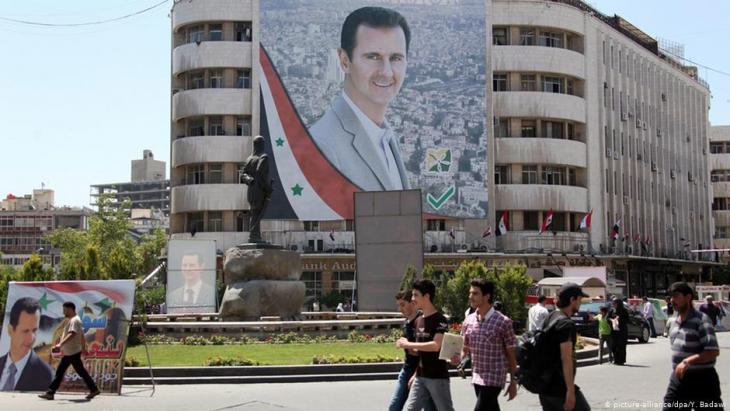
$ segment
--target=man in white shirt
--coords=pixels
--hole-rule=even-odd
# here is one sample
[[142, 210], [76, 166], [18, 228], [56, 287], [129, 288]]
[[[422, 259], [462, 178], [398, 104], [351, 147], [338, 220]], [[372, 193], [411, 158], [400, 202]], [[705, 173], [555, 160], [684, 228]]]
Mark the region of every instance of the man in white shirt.
[[645, 295], [643, 298], [643, 314], [649, 325], [651, 333], [651, 338], [656, 338], [657, 335], [654, 323], [654, 318], [653, 305], [648, 299]]
[[380, 7], [364, 7], [352, 12], [345, 20], [341, 34], [341, 47], [337, 50], [341, 66], [345, 74], [344, 91], [333, 100], [331, 106], [309, 131], [322, 153], [342, 174], [364, 191], [400, 190], [409, 188], [405, 167], [401, 156], [399, 143], [385, 117], [388, 106], [398, 93], [405, 77], [410, 36], [410, 30], [404, 17], [394, 10]]
[[528, 331], [533, 332], [542, 328], [543, 323], [545, 319], [549, 313], [545, 305], [545, 295], [538, 295], [538, 303], [530, 308], [528, 312]]

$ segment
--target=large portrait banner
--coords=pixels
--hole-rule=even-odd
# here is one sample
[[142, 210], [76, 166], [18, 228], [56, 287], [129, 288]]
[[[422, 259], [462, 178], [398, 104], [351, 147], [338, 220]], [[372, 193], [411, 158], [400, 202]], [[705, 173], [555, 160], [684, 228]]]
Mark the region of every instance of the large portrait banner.
[[167, 312], [171, 314], [180, 313], [209, 313], [216, 312], [217, 301], [215, 284], [216, 278], [216, 245], [215, 240], [171, 240], [168, 244], [167, 287], [166, 298]]
[[[82, 322], [86, 351], [82, 357], [85, 367], [102, 392], [121, 394], [126, 344], [133, 310], [135, 285], [133, 280], [92, 281], [16, 282], [10, 282], [0, 341], [0, 370], [6, 370], [11, 361], [16, 380], [9, 382], [9, 375], [0, 376], [0, 390], [11, 391], [44, 391], [48, 389], [62, 354], [52, 352], [52, 347], [60, 341], [67, 321], [63, 313], [63, 303], [73, 302]], [[88, 389], [74, 368], [70, 366], [58, 391], [65, 392], [86, 392]]]

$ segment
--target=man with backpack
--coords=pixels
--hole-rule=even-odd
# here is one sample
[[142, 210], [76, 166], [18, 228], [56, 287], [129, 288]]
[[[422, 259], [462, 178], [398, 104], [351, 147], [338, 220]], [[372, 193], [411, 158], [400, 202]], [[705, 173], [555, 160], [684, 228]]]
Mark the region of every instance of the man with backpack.
[[575, 385], [575, 375], [577, 367], [574, 351], [577, 337], [575, 324], [570, 317], [579, 311], [582, 297], [588, 297], [576, 283], [566, 283], [559, 290], [556, 305], [558, 309], [549, 314], [545, 321], [542, 329], [534, 333], [528, 332], [521, 337], [518, 347], [519, 378], [522, 385], [532, 392], [539, 394], [540, 402], [544, 411], [590, 411], [590, 407], [578, 386]]

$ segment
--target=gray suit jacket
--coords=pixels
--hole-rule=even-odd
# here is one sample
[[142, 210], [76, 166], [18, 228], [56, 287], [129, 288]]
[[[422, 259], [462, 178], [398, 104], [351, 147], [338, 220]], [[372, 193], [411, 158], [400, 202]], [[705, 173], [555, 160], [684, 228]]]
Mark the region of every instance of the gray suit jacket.
[[[327, 159], [346, 177], [361, 189], [365, 191], [380, 191], [397, 189], [391, 183], [388, 177], [388, 173], [371, 141], [356, 115], [342, 96], [338, 95], [333, 101], [330, 108], [324, 114], [309, 130], [315, 142]], [[409, 185], [397, 138], [393, 138], [390, 144], [398, 169], [403, 189], [408, 189]]]
[[[18, 379], [14, 391], [46, 391], [49, 387], [54, 375], [54, 373], [50, 366], [35, 354], [32, 350], [30, 356]], [[0, 373], [4, 371], [5, 364], [10, 354], [0, 357]]]

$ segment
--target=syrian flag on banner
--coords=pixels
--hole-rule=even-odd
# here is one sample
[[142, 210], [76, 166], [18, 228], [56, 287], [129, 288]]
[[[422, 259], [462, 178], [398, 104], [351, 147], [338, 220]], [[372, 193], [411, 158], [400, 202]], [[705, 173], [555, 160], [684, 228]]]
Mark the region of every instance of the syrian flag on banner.
[[621, 223], [621, 219], [619, 218], [614, 224], [610, 232], [610, 237], [616, 239], [620, 238], [619, 237]]
[[329, 234], [329, 236], [331, 240], [331, 241], [335, 241], [334, 229], [332, 229]]
[[492, 232], [492, 230], [491, 226], [489, 226], [483, 231], [482, 236], [482, 238], [485, 238], [491, 236]]
[[505, 235], [508, 231], [508, 212], [509, 211], [505, 210], [499, 220], [496, 231], [496, 236], [498, 236]]
[[449, 232], [449, 237], [453, 240], [455, 240], [456, 237], [455, 236], [454, 228], [452, 227]]
[[579, 226], [579, 230], [586, 230], [590, 228], [591, 224], [592, 210], [590, 210], [583, 218], [580, 223]]
[[551, 227], [553, 219], [553, 213], [552, 208], [550, 208], [547, 213], [547, 215], [540, 229], [539, 234], [541, 234], [546, 231]]

